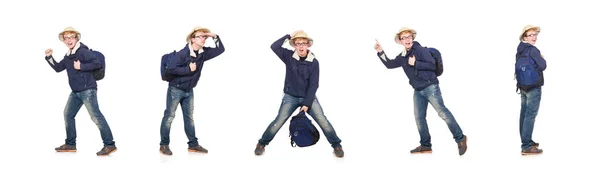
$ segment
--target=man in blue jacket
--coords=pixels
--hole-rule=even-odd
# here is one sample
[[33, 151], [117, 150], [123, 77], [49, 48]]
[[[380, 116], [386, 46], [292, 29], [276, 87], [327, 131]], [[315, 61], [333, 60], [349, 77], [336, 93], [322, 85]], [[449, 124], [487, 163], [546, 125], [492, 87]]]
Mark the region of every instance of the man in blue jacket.
[[537, 40], [537, 37], [542, 28], [536, 26], [528, 25], [524, 27], [520, 36], [520, 42], [517, 49], [516, 59], [518, 59], [527, 52], [534, 61], [541, 74], [541, 80], [535, 87], [525, 90], [521, 88], [521, 104], [519, 128], [520, 131], [522, 155], [533, 155], [542, 153], [543, 149], [538, 149], [539, 144], [532, 140], [532, 135], [536, 116], [540, 105], [541, 95], [541, 87], [544, 85], [543, 72], [546, 68], [546, 62], [538, 49], [534, 46]]
[[[225, 51], [221, 40], [218, 35], [212, 33], [209, 29], [201, 27], [195, 27], [186, 37], [187, 43], [184, 48], [177, 52], [174, 58], [170, 60], [167, 72], [176, 77], [169, 82], [169, 86], [167, 92], [166, 108], [162, 119], [160, 131], [161, 136], [160, 147], [160, 153], [167, 155], [173, 155], [169, 147], [170, 139], [170, 128], [178, 105], [181, 104], [184, 123], [184, 129], [188, 140], [188, 152], [196, 152], [207, 153], [208, 150], [199, 145], [198, 141], [195, 134], [195, 129], [193, 117], [194, 99], [194, 93], [193, 89], [197, 84], [201, 75], [201, 71], [203, 67], [204, 62], [220, 55]], [[205, 47], [204, 45], [207, 38], [213, 38], [216, 47]]]
[[[315, 94], [319, 85], [319, 63], [312, 52], [308, 48], [312, 46], [313, 40], [303, 31], [300, 30], [290, 34], [285, 35], [271, 45], [271, 48], [274, 52], [285, 65], [286, 69], [285, 83], [283, 90], [285, 92], [277, 117], [270, 124], [267, 128], [256, 146], [255, 151], [255, 155], [262, 155], [264, 151], [264, 147], [273, 139], [276, 134], [291, 115], [298, 107], [301, 107], [300, 111], [308, 112], [309, 115], [315, 119], [331, 145], [334, 149], [334, 154], [338, 157], [344, 157], [344, 152], [341, 145], [341, 140], [337, 135], [333, 127], [324, 114], [322, 108], [317, 99]], [[295, 52], [281, 46], [288, 40], [290, 45], [295, 48]]]
[[421, 46], [418, 42], [414, 41], [416, 35], [416, 31], [406, 27], [402, 27], [395, 37], [395, 41], [404, 46], [403, 51], [394, 59], [389, 59], [378, 42], [376, 43], [375, 48], [378, 56], [383, 64], [389, 69], [402, 67], [409, 80], [409, 84], [414, 88], [414, 108], [415, 118], [420, 137], [420, 146], [410, 151], [412, 153], [432, 153], [431, 138], [426, 120], [426, 115], [428, 103], [432, 105], [442, 119], [446, 122], [449, 129], [453, 135], [453, 137], [458, 146], [459, 155], [463, 155], [467, 149], [467, 138], [462, 131], [451, 112], [444, 105], [439, 84], [435, 70], [436, 66], [435, 61], [427, 48]]
[[48, 48], [45, 52], [47, 62], [56, 72], [67, 71], [68, 78], [70, 87], [72, 91], [67, 102], [64, 112], [64, 118], [67, 136], [64, 144], [54, 149], [58, 152], [76, 152], [76, 135], [75, 116], [84, 104], [93, 122], [96, 124], [100, 131], [104, 146], [100, 151], [96, 153], [99, 156], [105, 156], [117, 151], [110, 128], [99, 108], [97, 98], [97, 86], [96, 79], [91, 75], [94, 70], [102, 68], [102, 64], [99, 59], [93, 54], [87, 46], [80, 42], [81, 34], [72, 27], [68, 27], [58, 34], [59, 39], [69, 48], [68, 52], [60, 62], [56, 62], [52, 55], [53, 50]]

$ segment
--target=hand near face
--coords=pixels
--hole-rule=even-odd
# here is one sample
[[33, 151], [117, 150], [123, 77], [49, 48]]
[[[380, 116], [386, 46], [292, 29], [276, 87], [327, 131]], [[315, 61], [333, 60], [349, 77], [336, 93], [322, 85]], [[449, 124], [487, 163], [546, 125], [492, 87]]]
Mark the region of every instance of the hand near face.
[[217, 37], [218, 36], [214, 33], [204, 33], [202, 34], [203, 36], [212, 37], [213, 39]]
[[301, 32], [303, 30], [298, 30], [289, 35], [293, 38], [294, 37], [295, 37], [297, 33]]

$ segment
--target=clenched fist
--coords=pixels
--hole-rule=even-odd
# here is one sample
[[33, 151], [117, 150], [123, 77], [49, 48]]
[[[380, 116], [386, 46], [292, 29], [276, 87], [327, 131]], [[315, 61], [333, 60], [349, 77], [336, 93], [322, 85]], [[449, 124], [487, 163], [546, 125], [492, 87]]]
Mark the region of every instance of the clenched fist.
[[52, 56], [53, 50], [51, 49], [47, 49], [45, 52], [46, 57]]
[[195, 62], [190, 63], [189, 65], [191, 72], [194, 72], [196, 70], [196, 66], [197, 67]]

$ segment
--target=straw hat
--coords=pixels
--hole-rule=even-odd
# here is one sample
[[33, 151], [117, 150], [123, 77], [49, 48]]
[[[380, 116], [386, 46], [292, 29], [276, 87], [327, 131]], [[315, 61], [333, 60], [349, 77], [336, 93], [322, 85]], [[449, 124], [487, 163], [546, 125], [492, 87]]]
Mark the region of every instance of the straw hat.
[[526, 25], [523, 29], [520, 35], [520, 36], [519, 40], [523, 40], [525, 33], [530, 30], [533, 29], [537, 32], [539, 33], [541, 30], [542, 29], [538, 26], [528, 25]]
[[186, 40], [187, 42], [191, 42], [191, 39], [195, 32], [200, 31], [208, 33], [212, 32], [208, 29], [203, 27], [197, 26], [198, 27], [194, 27], [192, 31], [187, 35]]
[[70, 27], [66, 27], [63, 31], [58, 34], [58, 36], [60, 41], [64, 41], [64, 36], [63, 38], [64, 33], [68, 32], [72, 32], [76, 33], [78, 41], [79, 40], [81, 39], [81, 35], [80, 32], [79, 32], [72, 27], [68, 26]]
[[417, 32], [413, 29], [406, 27], [402, 27], [399, 31], [395, 36], [395, 42], [400, 43], [400, 37], [399, 37], [402, 32], [409, 31], [412, 33], [413, 41], [416, 37]]
[[312, 46], [313, 44], [313, 39], [308, 36], [304, 31], [298, 31], [300, 32], [296, 33], [294, 37], [291, 37], [291, 41], [290, 39], [289, 43], [292, 47], [296, 46], [294, 44], [296, 38], [304, 38], [308, 39], [309, 46]]

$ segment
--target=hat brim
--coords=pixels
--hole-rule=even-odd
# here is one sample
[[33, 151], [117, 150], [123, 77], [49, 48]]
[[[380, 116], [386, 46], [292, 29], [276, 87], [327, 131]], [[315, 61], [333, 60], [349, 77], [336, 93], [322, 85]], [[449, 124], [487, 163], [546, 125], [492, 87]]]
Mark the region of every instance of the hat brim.
[[309, 37], [293, 37], [295, 38], [291, 38], [289, 41], [289, 44], [293, 47], [295, 47], [295, 43], [294, 45], [295, 39], [302, 38], [307, 39], [309, 43], [309, 47], [313, 45], [313, 39]]
[[203, 31], [208, 33], [212, 33], [211, 32], [208, 28], [198, 28], [200, 29], [195, 29], [188, 34], [186, 38], [187, 43], [188, 42], [191, 42], [191, 39], [194, 34], [195, 33], [199, 31]]
[[413, 39], [413, 40], [417, 38], [416, 37], [417, 32], [413, 29], [404, 29], [402, 30], [396, 34], [394, 38], [396, 43], [401, 44], [400, 37], [399, 37], [401, 33], [408, 31], [410, 31], [412, 33]]
[[72, 32], [76, 33], [78, 41], [79, 40], [81, 39], [81, 33], [75, 30], [66, 30], [61, 32], [60, 32], [58, 36], [60, 41], [64, 41], [64, 36], [63, 38], [64, 33], [71, 32]]
[[541, 28], [538, 26], [532, 26], [532, 27], [524, 29], [521, 34], [519, 40], [523, 40], [526, 32], [533, 29], [537, 32], [541, 32]]

